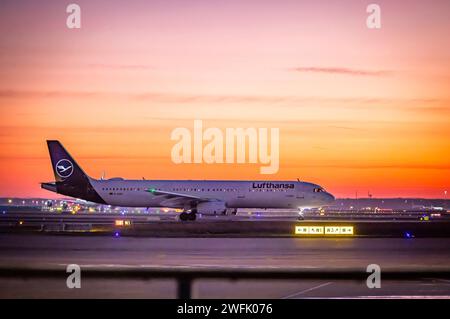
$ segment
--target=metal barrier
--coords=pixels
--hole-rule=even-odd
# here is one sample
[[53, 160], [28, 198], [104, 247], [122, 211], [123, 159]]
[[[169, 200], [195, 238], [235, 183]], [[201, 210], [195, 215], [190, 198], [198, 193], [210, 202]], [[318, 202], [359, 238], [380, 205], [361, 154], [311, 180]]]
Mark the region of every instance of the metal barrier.
[[[199, 279], [217, 279], [240, 280], [249, 279], [272, 280], [346, 280], [361, 280], [365, 281], [370, 274], [365, 269], [349, 270], [321, 270], [299, 269], [253, 269], [216, 268], [212, 269], [196, 268], [117, 268], [111, 269], [88, 267], [82, 267], [82, 278], [111, 279], [119, 279], [123, 280], [136, 279], [141, 279], [145, 280], [154, 279], [175, 279], [177, 282], [177, 299], [191, 299], [192, 281]], [[34, 278], [50, 279], [59, 278], [66, 278], [68, 275], [65, 268], [48, 268], [44, 269], [28, 268], [0, 267], [0, 277], [25, 279]], [[408, 270], [404, 271], [396, 270], [381, 271], [381, 276], [383, 280], [416, 280], [429, 278], [450, 279], [450, 269], [444, 269], [440, 270]]]

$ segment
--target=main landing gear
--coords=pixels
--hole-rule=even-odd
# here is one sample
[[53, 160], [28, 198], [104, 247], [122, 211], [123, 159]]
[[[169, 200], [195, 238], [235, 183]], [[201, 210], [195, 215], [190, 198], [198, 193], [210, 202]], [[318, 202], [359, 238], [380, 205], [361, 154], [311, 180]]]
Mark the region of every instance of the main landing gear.
[[196, 219], [196, 215], [197, 211], [196, 209], [192, 209], [188, 214], [188, 212], [184, 212], [179, 215], [180, 220], [183, 221], [195, 221]]
[[306, 209], [304, 208], [299, 208], [299, 210], [297, 220], [302, 220], [306, 219], [304, 217], [304, 212], [302, 212]]

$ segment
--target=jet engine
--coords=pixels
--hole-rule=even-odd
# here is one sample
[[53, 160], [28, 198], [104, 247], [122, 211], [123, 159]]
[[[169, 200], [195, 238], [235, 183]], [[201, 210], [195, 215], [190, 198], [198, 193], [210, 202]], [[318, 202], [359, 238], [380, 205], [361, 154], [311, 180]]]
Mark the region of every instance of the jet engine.
[[213, 201], [209, 202], [203, 202], [198, 204], [197, 207], [197, 212], [201, 214], [208, 215], [214, 215], [223, 214], [226, 212], [227, 206], [226, 208], [226, 203], [221, 201]]

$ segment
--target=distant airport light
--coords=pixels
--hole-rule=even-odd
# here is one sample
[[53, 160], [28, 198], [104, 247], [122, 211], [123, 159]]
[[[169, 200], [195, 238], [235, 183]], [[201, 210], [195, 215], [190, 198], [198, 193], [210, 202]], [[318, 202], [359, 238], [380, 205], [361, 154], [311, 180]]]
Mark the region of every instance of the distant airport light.
[[22, 221], [23, 220], [19, 221], [19, 225], [23, 225], [25, 223]]
[[129, 220], [115, 220], [115, 226], [121, 227], [124, 226], [131, 226], [131, 221]]
[[124, 225], [124, 221], [122, 220], [116, 220], [115, 222], [115, 226], [123, 226]]
[[12, 203], [12, 199], [8, 199], [8, 203], [11, 204]]
[[118, 238], [119, 236], [120, 238], [120, 233], [119, 232], [115, 232], [114, 235], [114, 237]]

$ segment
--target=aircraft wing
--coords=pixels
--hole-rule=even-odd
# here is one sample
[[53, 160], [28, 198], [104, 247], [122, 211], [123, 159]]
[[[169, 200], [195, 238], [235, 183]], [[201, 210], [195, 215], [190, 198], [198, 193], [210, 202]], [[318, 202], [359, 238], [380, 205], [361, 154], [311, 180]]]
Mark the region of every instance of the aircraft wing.
[[184, 206], [184, 204], [196, 204], [201, 202], [205, 202], [216, 201], [216, 199], [206, 198], [190, 195], [178, 193], [159, 190], [153, 189], [155, 188], [146, 189], [146, 191], [152, 194], [161, 198], [161, 206]]

